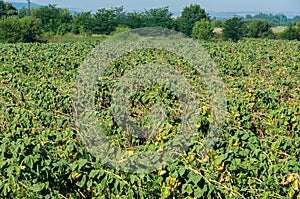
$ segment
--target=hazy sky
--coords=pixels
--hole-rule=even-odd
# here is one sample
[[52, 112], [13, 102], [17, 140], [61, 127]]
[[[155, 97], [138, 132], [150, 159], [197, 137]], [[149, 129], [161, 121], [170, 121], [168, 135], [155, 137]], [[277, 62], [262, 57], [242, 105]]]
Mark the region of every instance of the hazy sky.
[[[300, 13], [300, 0], [31, 0], [32, 2], [44, 5], [53, 4], [57, 4], [58, 7], [75, 8], [85, 10], [96, 10], [100, 8], [107, 8], [124, 6], [127, 11], [136, 10], [145, 10], [145, 9], [169, 6], [171, 11], [182, 11], [182, 8], [190, 4], [199, 4], [203, 8], [208, 11], [231, 11], [235, 12], [242, 11], [256, 11], [279, 12], [295, 12]], [[23, 2], [20, 0], [5, 0], [12, 2]], [[23, 0], [24, 3], [27, 0]]]

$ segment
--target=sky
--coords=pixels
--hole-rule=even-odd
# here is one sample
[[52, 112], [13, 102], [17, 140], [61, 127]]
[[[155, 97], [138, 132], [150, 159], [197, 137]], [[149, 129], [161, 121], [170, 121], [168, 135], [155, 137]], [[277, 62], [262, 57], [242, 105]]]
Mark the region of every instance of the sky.
[[[183, 7], [187, 6], [191, 4], [198, 4], [207, 11], [228, 12], [258, 11], [273, 12], [295, 12], [300, 13], [300, 0], [30, 0], [32, 2], [43, 5], [54, 4], [58, 7], [80, 9], [84, 11], [93, 11], [97, 10], [101, 8], [107, 8], [124, 6], [127, 11], [142, 11], [146, 9], [154, 8], [158, 8], [168, 6], [171, 11], [182, 11]], [[6, 0], [12, 2], [27, 2], [27, 0]]]

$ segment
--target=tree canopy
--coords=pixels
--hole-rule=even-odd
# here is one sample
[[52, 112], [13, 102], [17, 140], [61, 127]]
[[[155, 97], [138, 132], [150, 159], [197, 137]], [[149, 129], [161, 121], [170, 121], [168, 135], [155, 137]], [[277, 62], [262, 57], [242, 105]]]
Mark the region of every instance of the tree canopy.
[[260, 13], [253, 16], [249, 15], [249, 14], [245, 16], [245, 19], [248, 20], [264, 20], [269, 22], [272, 26], [283, 25], [287, 23], [288, 23], [288, 18], [284, 15], [282, 14]]
[[194, 27], [193, 28], [192, 37], [195, 39], [206, 40], [210, 39], [213, 35], [213, 28], [211, 22], [207, 20], [201, 20], [197, 22], [196, 22]]
[[267, 21], [263, 20], [252, 20], [248, 27], [248, 36], [254, 38], [266, 37], [272, 34], [273, 34], [270, 24]]
[[183, 11], [182, 11], [181, 15], [178, 19], [178, 30], [183, 33], [187, 35], [187, 36], [191, 36], [192, 34], [192, 30], [196, 22], [202, 20], [202, 19], [209, 20], [208, 14], [205, 12], [206, 11], [199, 6], [201, 5], [193, 4], [189, 5], [191, 6], [184, 7]]
[[239, 39], [243, 37], [245, 28], [244, 23], [243, 23], [241, 18], [239, 17], [234, 17], [225, 21], [224, 26], [224, 30], [223, 28], [222, 34], [225, 39], [230, 39], [235, 42], [239, 40]]
[[4, 16], [4, 17], [7, 16], [11, 16], [16, 15], [18, 14], [18, 10], [9, 3], [7, 2], [2, 1], [4, 0], [0, 0], [0, 18]]
[[41, 32], [40, 25], [41, 27], [41, 20], [37, 19], [33, 17], [29, 17], [27, 16], [21, 19], [15, 16], [11, 16], [6, 18], [0, 19], [0, 42], [6, 43], [27, 42], [33, 42], [38, 40]]
[[291, 23], [281, 34], [280, 32], [280, 37], [281, 39], [290, 40], [295, 40], [299, 38], [299, 36], [300, 32], [298, 32], [296, 27], [294, 27]]

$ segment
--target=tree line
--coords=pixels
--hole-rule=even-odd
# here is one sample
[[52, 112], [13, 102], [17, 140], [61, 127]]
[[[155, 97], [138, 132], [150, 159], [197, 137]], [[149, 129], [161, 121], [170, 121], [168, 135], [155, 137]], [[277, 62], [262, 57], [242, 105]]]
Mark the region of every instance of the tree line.
[[295, 25], [297, 20], [300, 20], [300, 16], [296, 16], [291, 19], [289, 19], [283, 14], [260, 13], [253, 16], [249, 14], [248, 14], [244, 17], [246, 21], [250, 20], [254, 20], [258, 19], [268, 21], [271, 26], [279, 26], [293, 24]]
[[[68, 9], [58, 8], [54, 5], [50, 5], [31, 9], [31, 16], [27, 16], [27, 11], [25, 7], [18, 10], [9, 3], [0, 0], [0, 42], [16, 43], [17, 42], [29, 42], [40, 41], [52, 35], [63, 35], [70, 33], [81, 35], [103, 34], [108, 35], [118, 32], [130, 29], [146, 27], [161, 27], [175, 30], [193, 38], [207, 40], [215, 38], [220, 39], [220, 36], [213, 32], [215, 27], [220, 27], [222, 31], [221, 39], [236, 41], [243, 37], [266, 38], [276, 38], [274, 34], [271, 30], [271, 25], [268, 21], [259, 19], [249, 20], [249, 16], [246, 21], [245, 18], [234, 17], [226, 20], [214, 20], [209, 15], [200, 5], [194, 4], [184, 7], [179, 17], [174, 17], [167, 7], [157, 8], [146, 10], [142, 12], [126, 12], [123, 7], [119, 7], [108, 9], [103, 8], [94, 13], [89, 12], [71, 13]], [[279, 38], [288, 39], [296, 39], [300, 40], [300, 19], [296, 26], [291, 24]]]

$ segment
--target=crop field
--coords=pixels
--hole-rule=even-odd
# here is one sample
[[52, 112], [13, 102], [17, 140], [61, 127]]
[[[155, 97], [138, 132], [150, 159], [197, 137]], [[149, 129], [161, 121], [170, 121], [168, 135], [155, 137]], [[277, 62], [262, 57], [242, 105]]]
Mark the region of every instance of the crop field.
[[[201, 42], [216, 64], [226, 87], [227, 110], [225, 123], [218, 141], [212, 149], [204, 156], [200, 155], [201, 143], [210, 122], [210, 109], [204, 100], [200, 103], [201, 123], [197, 140], [183, 155], [171, 164], [149, 173], [127, 173], [103, 165], [100, 160], [91, 155], [81, 140], [74, 122], [72, 97], [78, 69], [85, 58], [97, 44], [93, 41], [89, 42], [80, 42], [37, 44], [0, 44], [0, 198], [300, 198], [300, 42], [291, 41], [254, 39], [243, 39], [236, 43], [226, 41], [212, 42]], [[111, 96], [110, 92], [115, 80], [110, 78], [98, 82], [98, 88], [96, 95], [99, 121], [114, 144], [127, 150], [156, 150], [175, 134], [178, 116], [176, 98], [162, 87], [148, 87], [140, 90], [132, 95], [131, 112], [141, 124], [146, 121], [148, 107], [158, 101], [166, 105], [169, 119], [168, 125], [159, 130], [155, 138], [150, 141], [132, 138], [115, 126], [109, 110]], [[138, 51], [124, 56], [112, 64], [110, 76], [119, 76], [124, 68], [130, 68], [148, 62], [169, 63], [186, 75], [196, 90], [203, 93], [201, 80], [189, 64], [175, 56], [168, 56], [161, 52]]]

